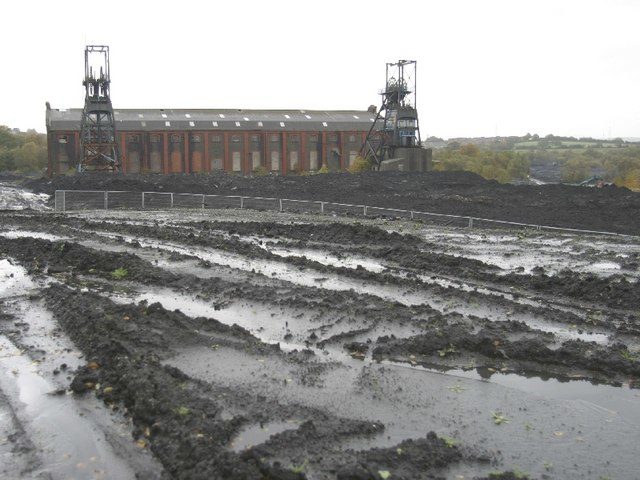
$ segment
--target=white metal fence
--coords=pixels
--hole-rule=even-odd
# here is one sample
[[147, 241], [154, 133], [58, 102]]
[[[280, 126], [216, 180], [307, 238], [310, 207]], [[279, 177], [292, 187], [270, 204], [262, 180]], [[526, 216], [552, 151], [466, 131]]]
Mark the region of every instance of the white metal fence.
[[457, 215], [330, 202], [266, 197], [232, 196], [165, 192], [98, 191], [82, 190], [56, 190], [54, 203], [56, 212], [104, 209], [155, 210], [182, 209], [194, 209], [198, 210], [231, 208], [240, 209], [269, 210], [283, 212], [331, 214], [371, 217], [400, 218], [435, 224], [463, 227], [492, 227], [523, 228], [539, 230], [547, 230], [637, 238], [637, 236], [590, 230], [549, 226]]

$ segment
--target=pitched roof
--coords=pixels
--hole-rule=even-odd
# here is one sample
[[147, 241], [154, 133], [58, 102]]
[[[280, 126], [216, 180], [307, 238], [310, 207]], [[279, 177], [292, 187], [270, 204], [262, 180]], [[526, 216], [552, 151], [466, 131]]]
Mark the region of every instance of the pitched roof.
[[[205, 130], [262, 130], [275, 131], [279, 130], [292, 131], [368, 131], [376, 116], [370, 112], [357, 110], [339, 111], [293, 110], [255, 110], [233, 109], [114, 109], [117, 130], [127, 131], [190, 130], [198, 131]], [[76, 130], [80, 128], [82, 109], [49, 109], [47, 113], [47, 126], [51, 131]]]

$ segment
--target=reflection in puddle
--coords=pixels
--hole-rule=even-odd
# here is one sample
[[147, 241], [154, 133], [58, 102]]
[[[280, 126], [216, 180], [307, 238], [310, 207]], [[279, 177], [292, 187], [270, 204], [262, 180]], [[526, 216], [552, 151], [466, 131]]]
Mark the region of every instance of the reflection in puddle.
[[23, 354], [5, 336], [0, 336], [0, 388], [17, 402], [12, 407], [27, 430], [31, 439], [43, 456], [46, 478], [134, 478], [134, 474], [114, 455], [107, 445], [103, 435], [95, 430], [87, 420], [82, 417], [73, 399], [65, 395], [51, 395], [56, 388], [38, 373], [38, 364]]
[[385, 360], [379, 363], [389, 366], [414, 369], [432, 373], [492, 383], [548, 398], [579, 401], [591, 408], [617, 415], [635, 423], [640, 422], [640, 390], [627, 387], [619, 387], [603, 384], [598, 384], [582, 379], [560, 379], [552, 377], [543, 378], [538, 375], [523, 375], [515, 373], [505, 373], [482, 368], [465, 370], [457, 368], [432, 368]]

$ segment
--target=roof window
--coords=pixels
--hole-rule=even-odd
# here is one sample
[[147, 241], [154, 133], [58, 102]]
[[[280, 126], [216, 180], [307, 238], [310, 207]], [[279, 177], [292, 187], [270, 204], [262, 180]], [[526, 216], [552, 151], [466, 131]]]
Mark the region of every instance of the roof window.
[[280, 122], [280, 126], [284, 128], [285, 126], [285, 122]]
[[262, 121], [258, 121], [257, 124], [259, 127], [263, 127], [263, 123]]
[[167, 118], [167, 114], [163, 113], [161, 114], [162, 118]]
[[191, 127], [195, 127], [195, 123], [194, 121], [190, 121], [189, 124]]
[[284, 116], [286, 119], [290, 119], [290, 115], [286, 114], [284, 114]]
[[187, 113], [186, 115], [185, 113], [185, 117], [187, 118], [191, 118], [191, 115]]
[[170, 121], [165, 121], [165, 125], [166, 127], [170, 127], [171, 126]]
[[240, 127], [241, 125], [242, 124], [238, 121], [236, 121], [235, 124], [236, 127]]
[[219, 117], [223, 119], [225, 118], [225, 115], [223, 114], [219, 114]]
[[322, 122], [323, 126], [326, 127], [328, 126], [327, 122]]
[[214, 127], [218, 127], [218, 122], [216, 121], [212, 121], [213, 128]]

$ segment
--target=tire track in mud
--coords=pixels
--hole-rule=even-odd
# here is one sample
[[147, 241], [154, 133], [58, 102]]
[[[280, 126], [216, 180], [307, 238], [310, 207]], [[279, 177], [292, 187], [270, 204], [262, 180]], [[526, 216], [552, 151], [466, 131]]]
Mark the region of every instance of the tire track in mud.
[[[0, 240], [0, 247], [2, 251], [10, 250], [16, 255], [22, 255], [22, 262], [29, 266], [33, 274], [55, 274], [61, 281], [76, 284], [77, 280], [82, 281], [85, 275], [97, 275], [114, 283], [112, 274], [116, 267], [120, 266], [127, 269], [127, 278], [137, 282], [141, 282], [151, 286], [160, 286], [203, 293], [206, 295], [206, 286], [208, 282], [194, 276], [178, 275], [161, 268], [155, 267], [148, 262], [142, 261], [138, 255], [102, 252], [98, 250], [85, 249], [70, 242], [27, 241], [23, 240], [14, 240], [12, 246], [9, 240]], [[277, 292], [285, 304], [299, 305], [301, 309], [317, 309], [320, 302], [324, 302], [324, 307], [328, 310], [335, 310], [345, 303], [351, 302], [355, 305], [367, 302], [372, 304], [368, 312], [365, 308], [362, 316], [375, 312], [377, 307], [382, 307], [379, 318], [387, 323], [393, 323], [406, 312], [408, 321], [418, 312], [436, 315], [440, 313], [416, 307], [412, 310], [410, 307], [385, 303], [374, 297], [370, 298], [353, 292], [343, 292], [341, 297], [336, 297], [336, 292], [324, 292], [320, 294], [314, 289], [302, 288], [290, 286], [282, 292]], [[309, 437], [330, 439], [335, 443], [336, 436], [331, 436], [332, 429], [337, 428], [337, 424], [327, 420], [329, 427], [323, 426], [320, 421], [312, 420], [312, 425], [308, 425], [303, 429], [299, 428], [292, 432], [283, 432], [274, 437], [264, 445], [251, 451], [268, 452], [275, 460], [268, 468], [279, 468], [283, 469], [282, 476], [292, 473], [292, 466], [294, 470], [303, 465], [306, 458], [310, 474], [329, 467], [319, 459], [309, 458], [309, 450], [301, 448], [294, 455], [287, 457], [282, 454], [282, 450], [292, 449], [292, 442], [296, 446], [302, 446], [309, 443]], [[411, 473], [413, 468], [421, 464], [419, 458], [409, 455], [404, 459], [398, 459], [390, 458], [398, 448], [410, 450], [410, 446], [404, 443], [404, 447], [393, 445], [376, 453], [374, 462], [367, 463], [367, 470], [359, 472], [362, 476], [354, 478], [375, 478], [376, 470], [391, 468], [395, 471], [405, 472], [406, 468]], [[244, 286], [227, 282], [215, 281], [210, 284], [211, 291], [210, 295], [218, 294], [222, 297], [231, 296], [235, 290], [238, 299], [250, 297], [255, 290], [255, 285], [248, 285]], [[345, 458], [354, 463], [354, 468], [363, 461], [367, 462], [369, 457], [358, 454], [348, 454], [331, 450], [332, 454], [328, 456], [330, 462], [334, 461], [333, 468], [337, 462], [337, 458], [341, 460]], [[142, 348], [153, 346], [152, 350], [166, 351], [166, 345], [159, 344], [155, 346], [151, 343], [147, 345], [147, 339], [143, 339]], [[273, 299], [273, 288], [265, 288], [257, 295]], [[443, 447], [443, 458], [448, 458], [451, 454], [446, 443], [441, 444], [435, 443]], [[185, 320], [186, 323], [179, 326], [179, 331], [190, 330], [190, 320]], [[91, 377], [80, 385], [86, 387], [85, 383], [105, 385], [104, 381], [91, 381]], [[423, 442], [418, 442], [419, 450], [429, 445], [430, 440], [428, 436]], [[141, 429], [137, 434], [141, 433], [140, 440], [147, 441], [152, 445], [151, 440], [146, 440], [145, 434], [146, 430]], [[237, 389], [235, 398], [228, 392], [224, 393], [237, 399], [246, 397], [246, 391], [239, 395]], [[445, 325], [456, 320], [456, 315], [452, 315], [445, 318]], [[233, 433], [228, 435], [229, 441], [233, 441], [234, 435], [239, 432], [243, 422]], [[217, 343], [220, 349], [226, 348], [237, 349], [232, 344], [226, 345]], [[165, 380], [164, 376], [150, 377], [159, 383]], [[172, 438], [166, 441], [171, 448], [175, 447], [175, 442]], [[408, 478], [419, 478], [417, 471], [415, 477], [410, 473], [403, 473]], [[170, 379], [168, 385], [173, 386], [182, 384]], [[134, 367], [143, 372], [143, 365], [135, 363]], [[102, 366], [94, 370], [89, 368], [88, 374], [102, 370]], [[326, 454], [326, 447], [317, 447], [322, 454]], [[165, 367], [160, 363], [152, 365], [154, 369]], [[120, 305], [112, 308], [135, 308], [130, 305], [124, 306]], [[207, 388], [215, 388], [215, 383], [207, 382]], [[244, 462], [248, 454], [244, 451], [240, 456]], [[119, 376], [124, 370], [120, 368], [114, 368]], [[212, 349], [205, 343], [198, 348]], [[155, 332], [162, 337], [172, 337], [171, 333], [165, 335]], [[210, 468], [218, 469], [221, 464], [216, 464]], [[440, 453], [434, 453], [434, 458], [439, 458]], [[283, 418], [280, 414], [280, 419], [290, 418], [289, 414]], [[194, 458], [184, 460], [193, 463]], [[290, 435], [291, 439], [282, 442], [281, 439], [287, 439]], [[94, 327], [85, 324], [85, 329]], [[342, 475], [351, 473], [347, 469]], [[264, 403], [265, 399], [259, 399], [258, 402]], [[103, 315], [104, 311], [100, 310], [98, 315]], [[390, 307], [394, 315], [389, 315]], [[483, 320], [479, 319], [477, 325], [481, 324]], [[67, 316], [73, 313], [64, 311]], [[478, 473], [482, 468], [475, 467]], [[156, 352], [159, 360], [162, 356]], [[67, 300], [64, 305], [72, 303]], [[245, 413], [248, 419], [252, 416]], [[277, 475], [275, 478], [286, 478]], [[177, 415], [174, 410], [170, 414]], [[95, 392], [95, 387], [89, 391]], [[114, 355], [108, 354], [109, 359]], [[338, 339], [339, 344], [344, 341]], [[144, 367], [148, 365], [146, 359]], [[344, 475], [342, 478], [351, 478]], [[180, 345], [185, 346], [181, 340]], [[141, 386], [145, 389], [147, 384]], [[279, 461], [279, 466], [274, 463]], [[333, 475], [326, 478], [334, 478]], [[87, 303], [95, 302], [92, 300]]]
[[[345, 292], [340, 296], [333, 292], [323, 292], [316, 289], [311, 295], [324, 294], [320, 304], [307, 298], [305, 289], [293, 287], [288, 293], [279, 292], [279, 302], [313, 311], [324, 303], [324, 308], [330, 315], [339, 303], [344, 307], [351, 305], [355, 317], [367, 318], [365, 325], [386, 324], [411, 325], [406, 337], [398, 339], [395, 335], [378, 337], [377, 344], [393, 341], [397, 349], [403, 350], [402, 342], [416, 342], [420, 336], [427, 337], [436, 333], [455, 350], [455, 344], [468, 353], [484, 353], [476, 347], [489, 339], [482, 339], [479, 329], [499, 325], [510, 327], [492, 340], [496, 346], [495, 351], [485, 356], [515, 362], [498, 347], [514, 341], [511, 331], [516, 334], [523, 324], [512, 321], [491, 322], [477, 317], [464, 317], [456, 313], [443, 315], [427, 306], [413, 307], [381, 303], [375, 297], [363, 298], [353, 292]], [[21, 241], [0, 239], [0, 246], [9, 244], [20, 245], [19, 258], [31, 261], [32, 268], [46, 268], [47, 272], [64, 272], [74, 269], [78, 273], [98, 275], [108, 279], [114, 279], [115, 265], [125, 269], [128, 278], [148, 285], [165, 286], [178, 286], [182, 289], [220, 298], [253, 298], [257, 300], [273, 298], [273, 291], [270, 287], [259, 289], [254, 285], [249, 287], [214, 279], [204, 280], [193, 276], [177, 275], [152, 265], [130, 253], [109, 253], [88, 249], [77, 244], [42, 240]], [[636, 362], [626, 345], [619, 343], [609, 346], [595, 347], [589, 343], [578, 340], [569, 340], [557, 347], [554, 334], [528, 329], [535, 333], [538, 349], [546, 349], [547, 355], [540, 355], [514, 366], [517, 371], [532, 370], [522, 365], [540, 364], [539, 371], [553, 371], [554, 365], [560, 363], [557, 353], [567, 349], [566, 356], [571, 355], [573, 367], [579, 366], [589, 372], [588, 378], [603, 380], [598, 371], [605, 373], [604, 380], [622, 383], [629, 379], [623, 375], [631, 374], [632, 383], [640, 372], [634, 368]], [[446, 327], [467, 324], [467, 344], [456, 343], [456, 331], [447, 337]], [[438, 344], [439, 348], [421, 351], [404, 348], [411, 354], [425, 354], [442, 351], [448, 347]], [[505, 369], [504, 361], [496, 361], [478, 366]], [[352, 324], [347, 331], [340, 331], [332, 335], [344, 335], [358, 327]], [[369, 302], [371, 308], [363, 309], [359, 306], [363, 300]], [[590, 359], [595, 351], [599, 352], [597, 363]], [[304, 341], [316, 343], [311, 334]], [[385, 351], [383, 346], [377, 349], [379, 356]], [[600, 364], [605, 370], [595, 369]], [[585, 375], [580, 371], [570, 373]], [[394, 359], [402, 358], [395, 354]]]
[[[462, 282], [459, 276], [448, 277], [442, 273], [442, 267], [438, 267], [439, 274], [435, 277], [431, 278], [432, 273], [417, 275], [411, 272], [411, 266], [407, 267], [407, 271], [394, 272], [393, 267], [382, 276], [365, 268], [332, 270], [335, 265], [326, 265], [303, 258], [283, 259], [282, 255], [275, 255], [267, 249], [252, 245], [240, 238], [229, 238], [214, 234], [215, 242], [220, 248], [217, 252], [222, 252], [226, 255], [235, 252], [243, 258], [259, 261], [261, 258], [281, 264], [289, 264], [295, 267], [307, 267], [321, 271], [334, 271], [339, 275], [346, 276], [369, 283], [378, 282], [384, 282], [388, 284], [406, 285], [410, 288], [425, 288], [425, 282], [441, 286], [467, 290], [473, 292], [479, 291], [486, 294], [501, 296], [512, 299], [517, 303], [528, 303], [535, 306], [544, 306], [543, 310], [550, 311], [549, 304], [553, 304], [554, 309], [560, 308], [561, 310], [578, 312], [588, 306], [590, 310], [583, 318], [567, 318], [565, 323], [574, 324], [584, 323], [588, 326], [608, 326], [612, 323], [618, 325], [618, 329], [630, 328], [634, 320], [635, 312], [607, 310], [608, 316], [616, 315], [614, 323], [608, 317], [604, 322], [600, 322], [598, 318], [602, 313], [602, 308], [595, 305], [584, 305], [584, 302], [567, 302], [566, 298], [559, 302], [555, 291], [553, 295], [544, 294], [536, 301], [531, 300], [542, 293], [523, 291], [519, 293], [515, 292], [512, 287], [506, 288], [495, 285], [487, 288], [487, 280], [477, 273], [471, 277], [479, 277], [475, 280], [467, 278]], [[178, 232], [177, 240], [185, 243], [211, 247], [206, 238], [197, 238], [193, 231]], [[118, 231], [129, 227], [115, 225], [109, 222], [97, 222], [104, 229], [100, 235], [104, 236], [109, 231], [108, 235], [118, 236]], [[133, 233], [138, 234], [143, 238], [148, 235], [151, 230], [158, 229], [158, 223], [149, 226], [137, 225], [130, 227], [136, 229]], [[176, 232], [171, 233], [178, 227], [162, 227], [163, 233], [158, 235], [151, 235], [152, 238], [162, 239], [168, 237], [176, 238]], [[356, 228], [352, 226], [346, 231], [347, 235], [343, 234], [344, 225], [334, 223], [331, 228], [340, 232], [340, 241], [344, 240]], [[96, 222], [88, 222], [83, 219], [72, 218], [67, 220], [63, 220], [80, 228], [82, 225], [96, 227]], [[444, 271], [455, 271], [456, 265], [461, 261], [458, 257], [444, 256], [444, 260], [453, 264]], [[475, 267], [485, 265], [477, 261], [469, 262], [474, 268], [462, 267], [463, 274], [469, 270], [474, 271]], [[338, 257], [345, 254], [336, 250], [333, 244], [323, 244], [327, 250], [335, 252]], [[169, 248], [183, 252], [189, 252], [184, 247], [170, 246]], [[383, 230], [377, 229], [383, 236], [398, 237], [398, 234], [392, 235]], [[451, 292], [449, 288], [449, 292], [442, 289], [435, 294], [450, 296]], [[285, 230], [291, 230], [295, 232], [295, 228], [287, 224]], [[341, 245], [347, 251], [352, 247]], [[315, 249], [319, 245], [307, 244]], [[210, 225], [214, 225], [218, 222], [205, 222]], [[244, 226], [245, 230], [253, 228]], [[578, 284], [574, 290], [579, 290]], [[269, 228], [262, 224], [262, 228]], [[204, 222], [195, 222], [199, 225]], [[637, 285], [632, 286], [637, 290]], [[135, 246], [136, 242], [131, 240]], [[161, 247], [162, 243], [156, 245]], [[462, 278], [469, 276], [465, 274]], [[614, 282], [612, 288], [616, 287]], [[55, 228], [60, 228], [57, 224]], [[112, 232], [113, 228], [117, 232]], [[365, 246], [361, 248], [369, 248]]]

